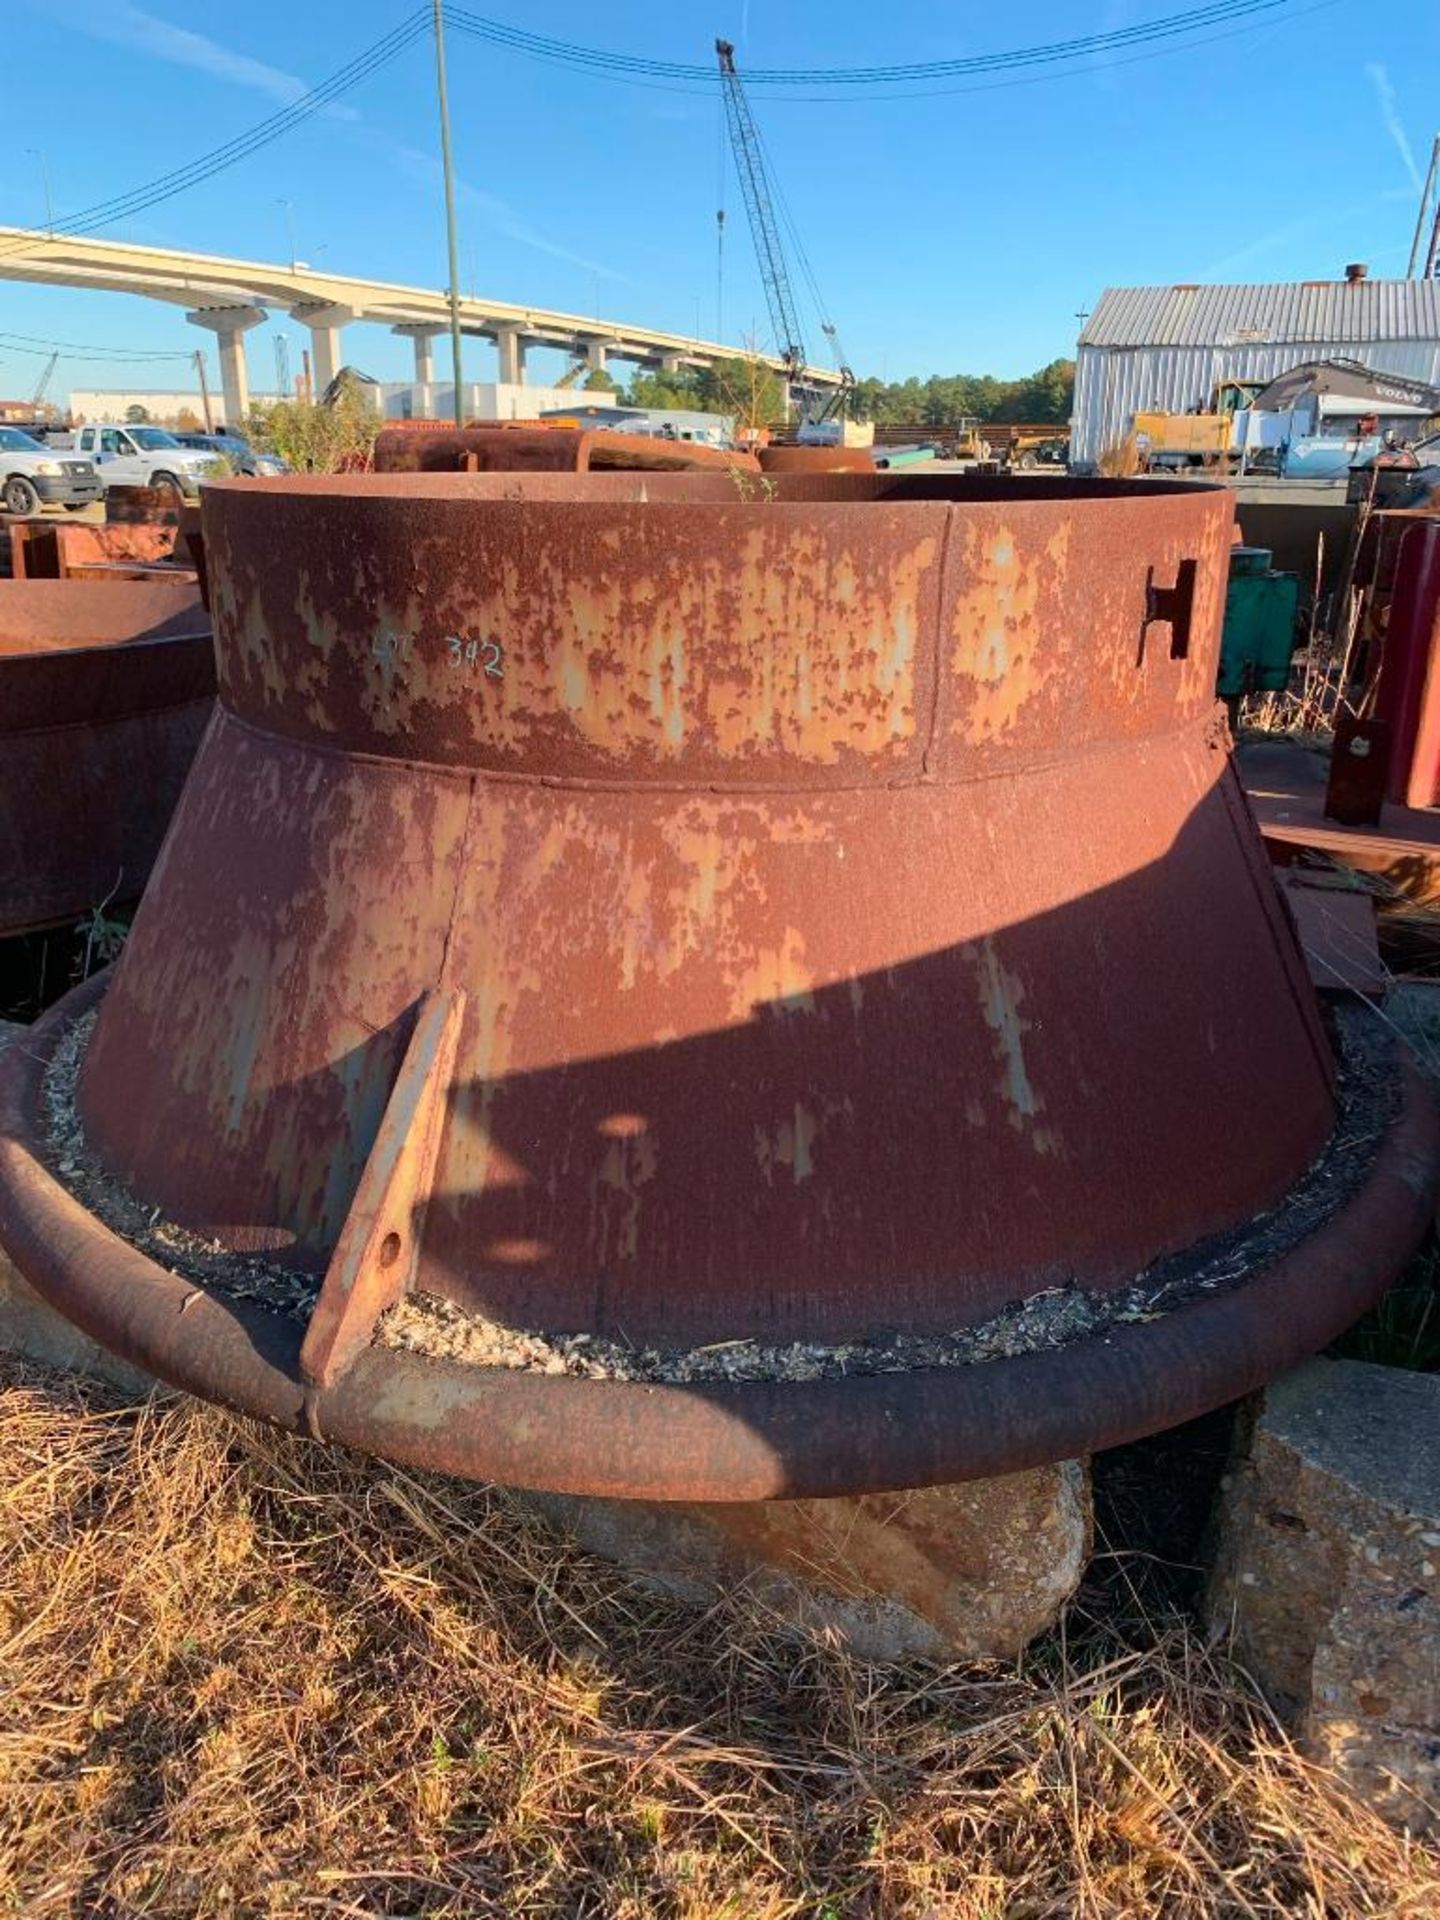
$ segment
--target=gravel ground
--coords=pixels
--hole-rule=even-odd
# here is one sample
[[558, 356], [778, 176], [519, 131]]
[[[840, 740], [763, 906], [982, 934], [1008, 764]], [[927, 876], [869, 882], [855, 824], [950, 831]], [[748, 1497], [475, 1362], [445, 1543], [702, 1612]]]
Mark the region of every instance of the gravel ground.
[[[1339, 1207], [1364, 1177], [1399, 1099], [1388, 1027], [1366, 1007], [1338, 1011], [1334, 1031], [1341, 1063], [1338, 1124], [1328, 1145], [1279, 1206], [1244, 1225], [1155, 1264], [1122, 1289], [1099, 1295], [1074, 1286], [1052, 1287], [1017, 1301], [983, 1323], [940, 1334], [902, 1335], [843, 1344], [767, 1346], [743, 1337], [683, 1350], [640, 1348], [599, 1336], [506, 1327], [428, 1293], [408, 1296], [381, 1318], [376, 1343], [465, 1364], [606, 1379], [675, 1384], [828, 1379], [857, 1375], [967, 1366], [1061, 1347], [1114, 1326], [1152, 1321], [1196, 1298], [1233, 1289], [1298, 1243]], [[221, 1294], [259, 1302], [304, 1322], [318, 1290], [318, 1278], [256, 1256], [239, 1255], [160, 1218], [103, 1170], [87, 1147], [74, 1099], [80, 1068], [95, 1015], [74, 1024], [57, 1048], [45, 1082], [49, 1163], [91, 1213], [159, 1264]]]

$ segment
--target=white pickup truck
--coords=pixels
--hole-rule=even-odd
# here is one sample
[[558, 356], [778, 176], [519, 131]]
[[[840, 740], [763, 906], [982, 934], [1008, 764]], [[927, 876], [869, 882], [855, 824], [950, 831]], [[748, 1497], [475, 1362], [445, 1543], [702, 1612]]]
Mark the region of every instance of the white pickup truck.
[[82, 426], [73, 434], [74, 451], [94, 460], [105, 486], [138, 485], [173, 490], [180, 498], [197, 499], [200, 479], [216, 466], [212, 455], [184, 447], [174, 435], [157, 426], [99, 423]]
[[7, 513], [22, 516], [38, 513], [45, 504], [58, 504], [76, 511], [102, 497], [103, 485], [91, 461], [78, 455], [53, 452], [19, 428], [0, 424], [0, 504]]

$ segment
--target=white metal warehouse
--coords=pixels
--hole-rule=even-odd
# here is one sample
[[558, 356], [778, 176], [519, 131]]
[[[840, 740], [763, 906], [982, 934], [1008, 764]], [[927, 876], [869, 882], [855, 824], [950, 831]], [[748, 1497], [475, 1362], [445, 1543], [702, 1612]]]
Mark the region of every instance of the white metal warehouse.
[[1106, 289], [1088, 319], [1078, 342], [1071, 461], [1089, 463], [1125, 436], [1138, 410], [1188, 411], [1209, 404], [1217, 383], [1230, 378], [1267, 381], [1309, 360], [1343, 357], [1429, 384], [1440, 384], [1440, 282], [1421, 280], [1374, 280], [1358, 277], [1337, 281], [1247, 285], [1183, 285]]

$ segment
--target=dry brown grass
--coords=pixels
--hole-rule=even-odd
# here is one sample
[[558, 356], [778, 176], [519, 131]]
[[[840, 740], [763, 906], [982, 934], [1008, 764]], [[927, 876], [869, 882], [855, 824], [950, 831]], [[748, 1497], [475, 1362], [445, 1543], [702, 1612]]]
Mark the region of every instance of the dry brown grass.
[[1233, 1673], [1178, 1624], [1138, 1645], [1088, 1624], [1013, 1667], [876, 1670], [820, 1645], [796, 1647], [740, 1602], [702, 1619], [654, 1598], [606, 1567], [557, 1546], [498, 1493], [405, 1473], [278, 1437], [184, 1404], [123, 1408], [103, 1392], [9, 1363], [0, 1369], [0, 1909], [32, 1916], [665, 1916], [683, 1920], [930, 1916], [932, 1920], [1082, 1920], [1089, 1916], [1433, 1916], [1440, 1908], [1438, 1856], [1405, 1844], [1297, 1759]]

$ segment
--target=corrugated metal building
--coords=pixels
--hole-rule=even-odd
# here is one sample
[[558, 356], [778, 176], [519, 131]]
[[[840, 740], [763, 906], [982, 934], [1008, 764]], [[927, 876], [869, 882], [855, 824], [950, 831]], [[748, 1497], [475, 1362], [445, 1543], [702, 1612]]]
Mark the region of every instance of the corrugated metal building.
[[1305, 361], [1341, 356], [1431, 384], [1440, 384], [1440, 281], [1354, 279], [1337, 281], [1249, 285], [1187, 285], [1107, 289], [1088, 318], [1078, 344], [1070, 458], [1076, 462], [1095, 462], [1102, 450], [1122, 440], [1138, 410], [1187, 411], [1210, 400], [1217, 382], [1228, 379], [1267, 381]]

